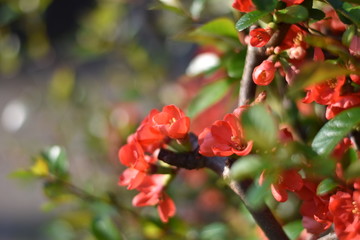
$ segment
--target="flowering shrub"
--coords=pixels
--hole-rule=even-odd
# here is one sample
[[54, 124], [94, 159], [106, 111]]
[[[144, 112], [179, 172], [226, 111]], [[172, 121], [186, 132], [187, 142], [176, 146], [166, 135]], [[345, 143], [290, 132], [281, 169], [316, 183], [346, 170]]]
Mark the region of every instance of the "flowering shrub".
[[[164, 106], [162, 110], [152, 109], [134, 132], [127, 139], [127, 143], [120, 147], [118, 154], [120, 163], [127, 167], [120, 176], [118, 184], [139, 192], [133, 198], [132, 203], [134, 207], [156, 206], [161, 221], [167, 223], [175, 216], [176, 206], [169, 190], [181, 169], [189, 170], [206, 168], [215, 172], [230, 187], [247, 209], [268, 239], [276, 240], [289, 239], [327, 239], [335, 236], [341, 240], [354, 240], [360, 238], [360, 200], [359, 192], [360, 170], [359, 154], [360, 138], [359, 130], [360, 118], [360, 54], [359, 31], [360, 21], [359, 4], [355, 1], [330, 0], [326, 1], [308, 0], [235, 0], [232, 5], [236, 23], [228, 18], [214, 19], [186, 33], [183, 37], [204, 45], [219, 59], [219, 63], [211, 69], [196, 74], [188, 79], [200, 85], [200, 89], [188, 89], [188, 92], [198, 92], [191, 101], [184, 100], [181, 104], [183, 108], [172, 105]], [[287, 201], [297, 206], [293, 221], [300, 220], [302, 225], [291, 232], [281, 225], [292, 222], [276, 216], [276, 206]], [[194, 133], [191, 125], [202, 126], [195, 121], [206, 121], [214, 122]], [[174, 4], [160, 2], [170, 9], [180, 11]], [[231, 96], [240, 88], [238, 102]], [[229, 112], [219, 118], [214, 112]]]

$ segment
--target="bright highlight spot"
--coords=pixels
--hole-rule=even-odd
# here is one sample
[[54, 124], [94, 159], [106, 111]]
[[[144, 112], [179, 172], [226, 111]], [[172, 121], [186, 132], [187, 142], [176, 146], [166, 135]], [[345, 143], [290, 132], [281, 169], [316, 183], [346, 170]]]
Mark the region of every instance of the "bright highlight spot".
[[2, 113], [1, 123], [2, 123], [3, 128], [7, 131], [11, 132], [15, 132], [19, 130], [21, 128], [25, 121], [27, 116], [27, 111], [26, 107], [23, 102], [22, 102], [18, 100], [13, 100], [7, 104]]
[[220, 62], [219, 58], [216, 54], [212, 53], [204, 53], [195, 57], [190, 63], [186, 71], [187, 75], [196, 75], [200, 73], [210, 69], [213, 67], [217, 66]]

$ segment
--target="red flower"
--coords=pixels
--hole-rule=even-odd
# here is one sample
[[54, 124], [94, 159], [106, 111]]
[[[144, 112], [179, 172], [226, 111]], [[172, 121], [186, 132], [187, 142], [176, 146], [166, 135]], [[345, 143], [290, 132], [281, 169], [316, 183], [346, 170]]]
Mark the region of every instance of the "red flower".
[[303, 101], [305, 103], [310, 103], [314, 101], [317, 103], [324, 105], [327, 105], [337, 101], [340, 96], [341, 92], [341, 89], [344, 84], [346, 80], [345, 76], [341, 76], [334, 79], [330, 79], [325, 82], [314, 85], [307, 88], [306, 87], [307, 93]]
[[360, 192], [355, 190], [352, 194], [345, 192], [338, 191], [335, 195], [331, 196], [330, 200], [329, 209], [333, 216], [333, 220], [334, 224], [335, 232], [340, 240], [351, 240], [360, 239]]
[[245, 142], [244, 140], [243, 131], [238, 118], [233, 114], [227, 114], [222, 121], [216, 121], [210, 128], [206, 128], [199, 136], [200, 154], [207, 156], [229, 156], [233, 154], [237, 155], [242, 156], [249, 154], [252, 148], [252, 142]]
[[270, 34], [264, 29], [262, 28], [259, 28], [252, 30], [249, 34], [251, 38], [250, 37], [250, 42], [251, 46], [256, 47], [261, 47], [265, 46], [270, 39], [271, 38]]
[[281, 0], [287, 4], [287, 6], [289, 6], [297, 4], [297, 5], [302, 3], [304, 0]]
[[253, 4], [251, 0], [235, 0], [232, 5], [232, 7], [240, 11], [241, 12], [250, 12], [256, 10], [256, 8], [254, 4]]
[[182, 110], [181, 110], [177, 107], [174, 105], [168, 105], [170, 106], [166, 106], [161, 110], [163, 111], [158, 113], [154, 115], [153, 114], [152, 120], [155, 128], [159, 129], [160, 132], [169, 137], [175, 139], [179, 139], [184, 138], [187, 134], [189, 130], [190, 126], [190, 118], [186, 116], [185, 115]]
[[142, 172], [132, 168], [128, 168], [120, 175], [118, 184], [122, 186], [127, 186], [127, 189], [130, 190], [137, 188], [142, 182], [144, 179], [146, 175], [146, 173]]
[[360, 106], [360, 93], [352, 93], [354, 94], [343, 95], [345, 96], [340, 96], [337, 101], [329, 105], [326, 109], [326, 118], [329, 119], [333, 118], [335, 116], [341, 112], [347, 109]]
[[253, 80], [255, 83], [255, 84], [264, 86], [270, 84], [274, 78], [276, 70], [276, 69], [273, 62], [268, 60], [264, 60], [259, 66], [255, 67], [255, 68], [252, 75]]
[[145, 160], [145, 155], [143, 150], [140, 144], [139, 144], [135, 141], [133, 141], [121, 147], [118, 154], [121, 163], [126, 166], [132, 168], [136, 169], [140, 171], [145, 172], [147, 171], [149, 167], [149, 163]]
[[276, 200], [280, 202], [284, 202], [287, 201], [288, 197], [287, 191], [291, 191], [293, 192], [298, 191], [303, 187], [303, 183], [302, 178], [299, 173], [295, 170], [285, 170], [280, 176], [278, 180], [278, 183], [275, 184], [271, 184], [271, 188], [272, 194]]
[[176, 207], [174, 202], [167, 194], [163, 192], [161, 197], [160, 197], [158, 206], [157, 208], [161, 221], [167, 223], [169, 218], [174, 216], [176, 212]]

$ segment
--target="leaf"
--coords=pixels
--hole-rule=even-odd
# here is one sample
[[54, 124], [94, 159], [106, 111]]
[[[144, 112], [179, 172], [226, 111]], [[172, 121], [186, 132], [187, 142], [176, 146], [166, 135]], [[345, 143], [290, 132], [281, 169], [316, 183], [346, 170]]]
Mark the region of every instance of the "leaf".
[[345, 31], [342, 36], [342, 42], [345, 46], [349, 46], [354, 35], [355, 35], [356, 31], [356, 27], [353, 25], [349, 26], [348, 27]]
[[321, 20], [325, 18], [325, 16], [326, 16], [324, 12], [318, 9], [310, 9], [309, 16], [311, 18], [317, 20]]
[[301, 220], [295, 220], [297, 221], [290, 222], [283, 226], [283, 228], [286, 234], [290, 239], [291, 240], [296, 240], [299, 236], [304, 228]]
[[59, 146], [56, 145], [49, 148], [42, 153], [43, 158], [46, 160], [49, 168], [50, 173], [51, 173], [59, 177], [66, 177], [68, 174], [68, 162], [65, 150]]
[[228, 18], [218, 18], [216, 19], [211, 21], [203, 25], [196, 30], [197, 31], [201, 31], [201, 32], [215, 35], [229, 37], [238, 39], [238, 34], [235, 28], [234, 27], [234, 22]]
[[190, 104], [187, 115], [192, 118], [196, 116], [200, 113], [206, 109], [211, 106], [223, 97], [224, 97], [232, 85], [232, 81], [225, 79], [224, 80], [220, 80], [210, 84], [204, 87], [200, 92]]
[[264, 169], [260, 156], [254, 155], [248, 155], [239, 159], [232, 165], [230, 175], [232, 179], [239, 181], [250, 178], [253, 178]]
[[275, 9], [278, 2], [277, 0], [253, 0], [252, 2], [256, 5], [256, 9], [261, 10], [259, 11], [264, 11], [271, 12]]
[[310, 62], [305, 64], [300, 68], [299, 75], [296, 76], [295, 83], [290, 89], [289, 94], [291, 96], [295, 95], [298, 91], [302, 91], [306, 87], [323, 82], [327, 80], [351, 73], [352, 71], [343, 67], [339, 65], [326, 62]]
[[344, 138], [352, 129], [360, 123], [360, 108], [359, 107], [355, 108], [352, 108], [344, 111], [339, 114], [325, 124], [320, 130], [315, 137], [312, 143], [312, 148], [319, 154], [326, 156], [330, 155], [333, 150], [340, 140]]
[[345, 178], [349, 180], [352, 179], [359, 178], [360, 174], [360, 162], [358, 159], [358, 161], [351, 163], [347, 169], [346, 168], [345, 174]]
[[203, 228], [200, 234], [200, 239], [203, 240], [211, 240], [226, 239], [228, 238], [227, 234], [229, 231], [228, 226], [225, 224], [220, 222], [216, 222], [208, 225]]
[[241, 122], [243, 126], [245, 131], [245, 135], [248, 140], [254, 141], [254, 145], [264, 150], [268, 150], [273, 148], [277, 142], [277, 126], [274, 119], [264, 105], [258, 104], [251, 107], [242, 113], [241, 118]]
[[258, 10], [256, 10], [248, 13], [247, 13], [240, 18], [236, 24], [236, 28], [238, 31], [242, 31], [258, 21], [260, 19], [270, 13], [266, 12], [260, 11]]
[[308, 18], [309, 14], [308, 10], [303, 6], [299, 5], [293, 5], [284, 9], [279, 10], [276, 12], [276, 16], [277, 22], [282, 22], [286, 23], [293, 24], [304, 21]]
[[334, 180], [330, 178], [325, 178], [327, 179], [322, 180], [319, 184], [317, 188], [317, 195], [325, 195], [329, 193], [335, 189], [338, 185]]
[[17, 170], [9, 174], [9, 177], [14, 179], [27, 180], [31, 180], [37, 177], [36, 176], [31, 171], [23, 169], [18, 169], [20, 170]]
[[359, 27], [360, 27], [360, 18], [359, 9], [355, 8], [349, 8], [349, 3], [345, 3], [341, 0], [327, 0], [328, 3], [335, 9], [338, 14], [340, 19], [346, 24], [350, 24], [345, 20], [349, 20]]
[[242, 77], [245, 64], [246, 52], [246, 48], [238, 53], [233, 54], [228, 60], [226, 63], [227, 70], [228, 72], [228, 76], [232, 78], [240, 78]]
[[91, 229], [94, 236], [99, 240], [121, 240], [122, 238], [116, 227], [112, 221], [110, 217], [96, 217], [92, 222]]
[[[151, 9], [149, 10], [154, 10], [161, 9], [165, 10], [170, 11], [184, 17], [189, 17], [189, 13], [187, 13], [181, 4], [178, 0], [172, 1], [157, 0], [159, 1], [149, 8]], [[167, 3], [170, 2], [171, 2], [171, 4]]]
[[45, 176], [49, 174], [49, 170], [47, 162], [41, 157], [38, 157], [35, 161], [34, 165], [30, 169], [33, 174], [37, 176]]
[[310, 35], [305, 37], [305, 41], [309, 44], [314, 47], [318, 47], [326, 50], [340, 57], [345, 60], [351, 58], [351, 57], [348, 51], [341, 43], [341, 42], [336, 40], [332, 38], [321, 36]]

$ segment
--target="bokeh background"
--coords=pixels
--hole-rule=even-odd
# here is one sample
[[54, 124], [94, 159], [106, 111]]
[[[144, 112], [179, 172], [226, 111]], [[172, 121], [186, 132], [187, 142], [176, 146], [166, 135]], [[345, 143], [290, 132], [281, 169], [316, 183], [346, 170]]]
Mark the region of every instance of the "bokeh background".
[[[117, 186], [117, 178], [123, 169], [118, 162], [117, 150], [149, 110], [167, 104], [185, 104], [192, 92], [187, 87], [197, 88], [189, 84], [196, 69], [189, 67], [189, 61], [202, 50], [194, 43], [179, 40], [178, 35], [215, 17], [231, 15], [230, 1], [208, 0], [182, 1], [114, 0], [0, 0], [0, 7], [0, 209], [0, 240], [41, 240], [94, 239], [87, 228], [92, 216], [88, 209], [106, 209], [63, 198], [51, 201], [45, 196], [42, 181], [34, 180], [21, 180], [12, 178], [11, 173], [20, 169], [29, 168], [40, 151], [55, 144], [61, 146], [67, 151], [73, 183], [96, 195], [112, 190], [125, 207], [131, 208], [131, 197], [135, 194]], [[159, 223], [154, 208], [135, 209], [119, 217], [115, 222], [128, 239], [229, 239], [234, 232], [243, 239], [251, 239], [247, 232], [248, 216], [240, 215], [241, 205], [236, 197], [224, 190], [218, 190], [225, 185], [210, 173], [201, 171], [182, 172], [170, 192], [175, 199], [178, 209], [178, 217], [165, 227]], [[211, 58], [199, 65], [213, 64], [216, 59]], [[132, 211], [142, 214], [143, 218], [134, 217]]]

